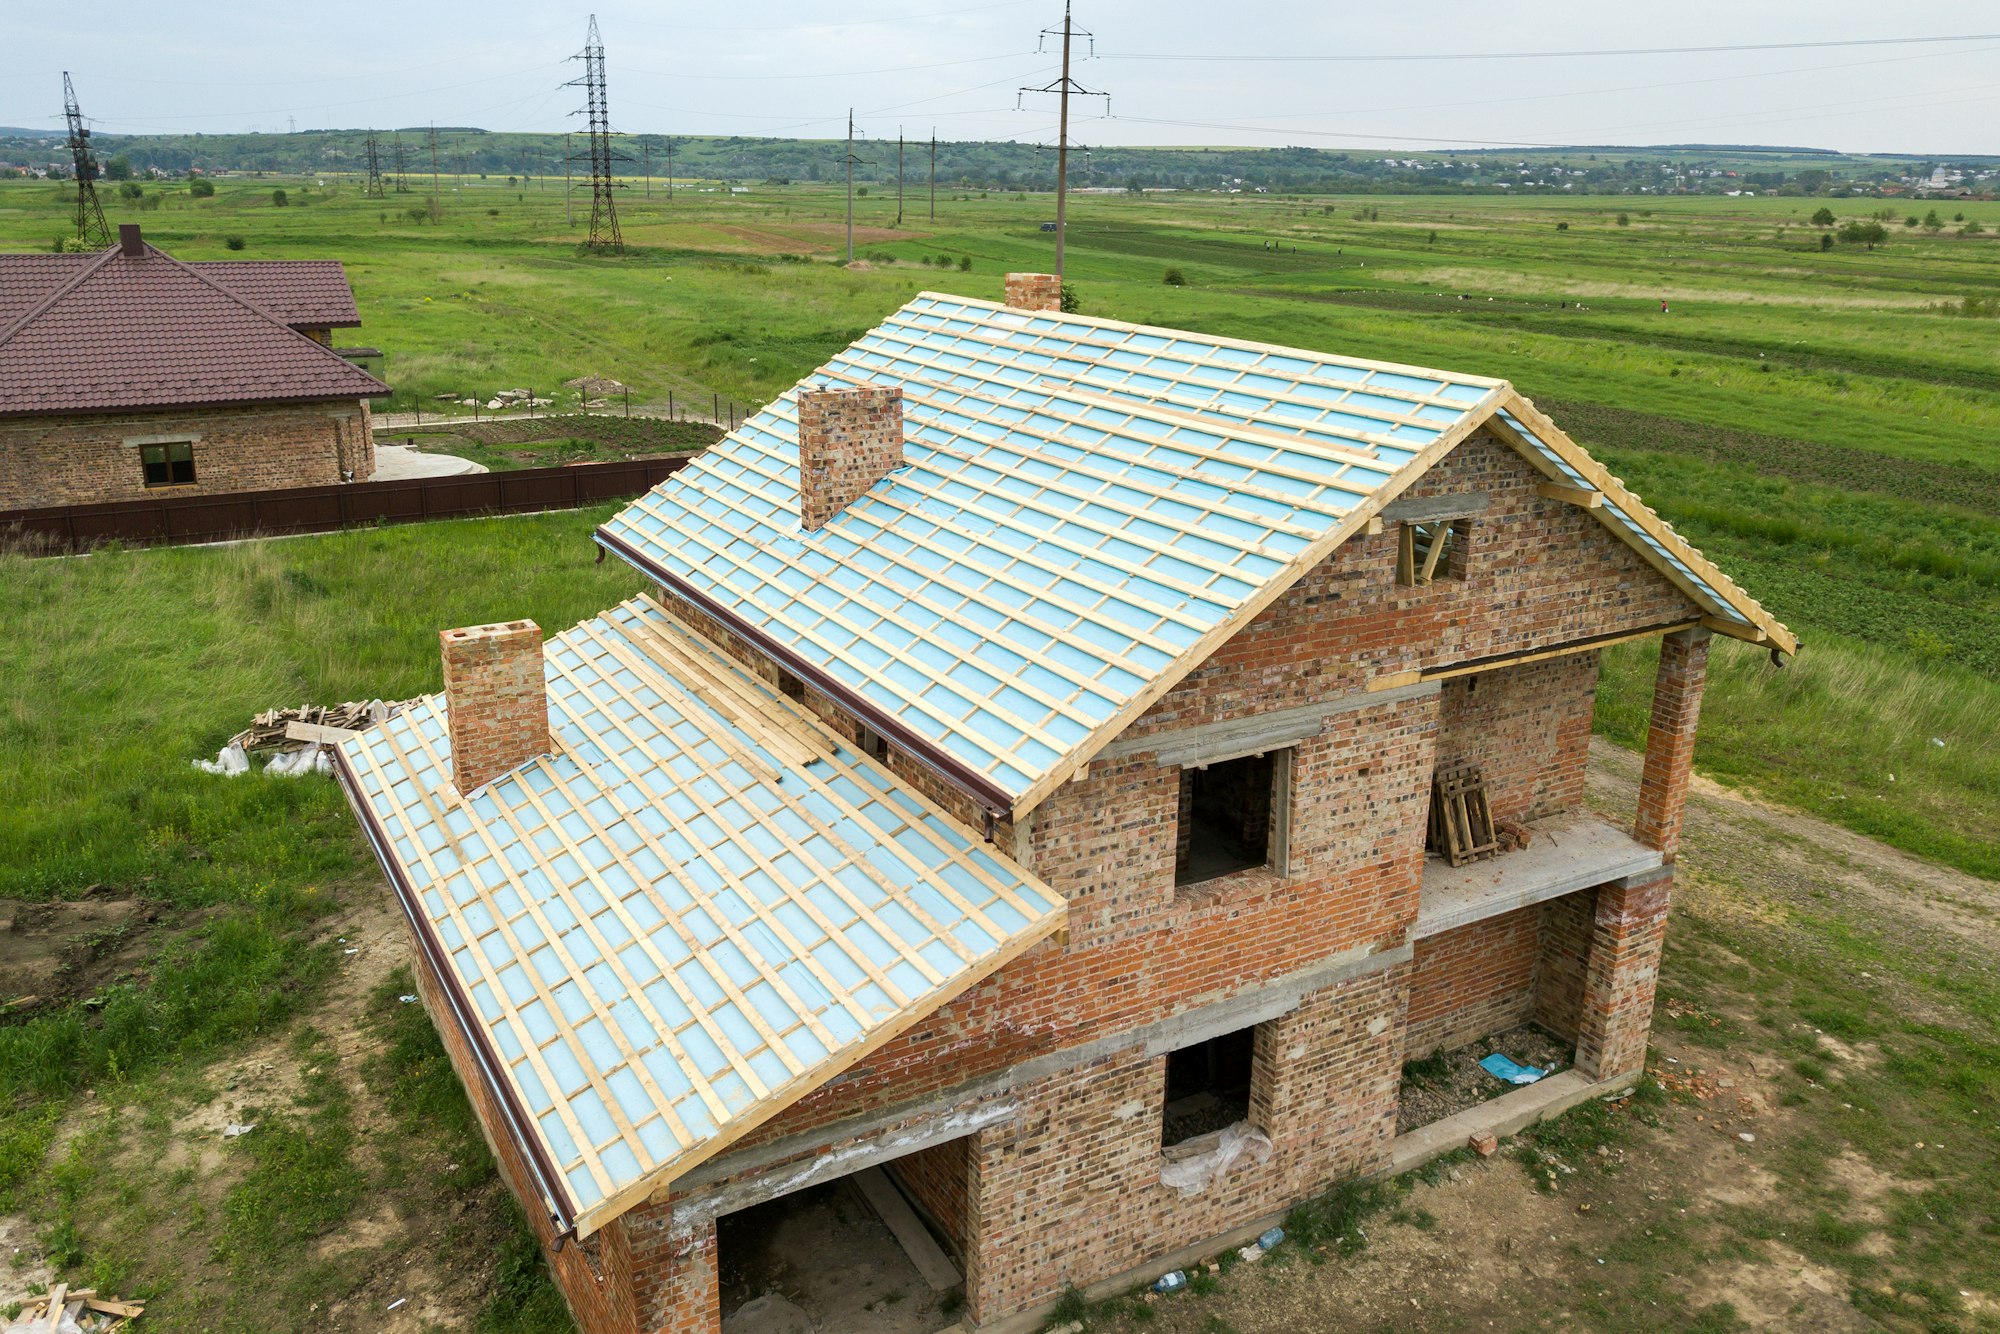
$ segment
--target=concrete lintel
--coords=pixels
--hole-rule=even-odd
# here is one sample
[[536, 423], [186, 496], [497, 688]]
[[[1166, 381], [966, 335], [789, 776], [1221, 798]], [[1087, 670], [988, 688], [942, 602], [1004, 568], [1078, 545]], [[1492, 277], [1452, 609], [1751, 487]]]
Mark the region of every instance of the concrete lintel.
[[1482, 491], [1396, 500], [1383, 507], [1379, 516], [1387, 522], [1421, 522], [1471, 516], [1484, 512], [1490, 505], [1490, 494]]
[[1329, 716], [1438, 694], [1440, 688], [1437, 682], [1423, 682], [1376, 691], [1359, 691], [1320, 702], [1272, 712], [1131, 737], [1120, 737], [1100, 751], [1098, 758], [1114, 759], [1152, 752], [1162, 765], [1180, 766], [1197, 763], [1215, 763], [1286, 746], [1319, 734]]
[[[844, 1147], [827, 1149], [797, 1162], [781, 1163], [773, 1170], [703, 1191], [702, 1186], [751, 1168], [749, 1164], [732, 1166], [728, 1158], [703, 1164], [673, 1183], [675, 1193], [688, 1192], [688, 1198], [674, 1201], [674, 1225], [677, 1229], [733, 1213], [825, 1181], [878, 1166], [1013, 1117], [1019, 1107], [1007, 1099], [939, 1114], [897, 1133], [883, 1128]], [[809, 1132], [764, 1146], [768, 1155], [802, 1139], [824, 1139], [823, 1132]], [[812, 1151], [811, 1145], [793, 1147], [790, 1152]]]
[[[1155, 1057], [1271, 1020], [1296, 1009], [1308, 994], [1330, 985], [1377, 973], [1413, 958], [1414, 946], [1408, 943], [1393, 949], [1369, 952], [1362, 946], [1336, 956], [1336, 968], [1309, 975], [1297, 975], [1282, 982], [1157, 1022], [1143, 1031], [1145, 1055]], [[1328, 971], [1338, 973], [1331, 981], [1324, 980]]]
[[131, 448], [149, 445], [183, 443], [199, 443], [203, 436], [198, 432], [183, 431], [155, 434], [148, 434], [123, 437], [120, 443], [125, 447]]
[[[1307, 994], [1410, 961], [1414, 946], [1409, 944], [1370, 953], [1364, 946], [1344, 952], [1312, 968], [1276, 980], [1260, 988], [1083, 1045], [1053, 1051], [931, 1097], [840, 1120], [761, 1145], [724, 1154], [699, 1165], [670, 1185], [676, 1199], [676, 1214], [698, 1219], [715, 1217], [956, 1138], [1011, 1118], [1019, 1106], [1009, 1095], [1022, 1085], [1138, 1047], [1151, 1057], [1274, 1018], [1296, 1008]], [[733, 1182], [704, 1195], [705, 1189], [735, 1177], [763, 1173], [743, 1182]]]

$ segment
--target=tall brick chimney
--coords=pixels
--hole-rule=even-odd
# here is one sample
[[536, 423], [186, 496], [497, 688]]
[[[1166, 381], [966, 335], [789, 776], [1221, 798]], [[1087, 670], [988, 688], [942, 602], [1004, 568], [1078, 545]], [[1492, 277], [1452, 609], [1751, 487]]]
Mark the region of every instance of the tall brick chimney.
[[1057, 275], [1036, 273], [1008, 273], [1006, 277], [1006, 289], [1005, 304], [1011, 308], [1033, 311], [1060, 311], [1060, 280]]
[[807, 532], [819, 530], [904, 461], [904, 430], [901, 388], [863, 386], [799, 391], [798, 397], [801, 525]]
[[448, 716], [453, 784], [462, 795], [474, 790], [528, 760], [551, 750], [541, 631], [532, 620], [514, 621], [440, 631]]

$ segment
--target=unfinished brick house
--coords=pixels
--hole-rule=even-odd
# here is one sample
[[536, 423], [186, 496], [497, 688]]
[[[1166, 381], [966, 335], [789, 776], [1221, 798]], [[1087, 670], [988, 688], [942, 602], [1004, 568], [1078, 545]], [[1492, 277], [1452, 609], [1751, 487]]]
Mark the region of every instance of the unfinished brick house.
[[137, 225], [126, 224], [117, 245], [97, 254], [0, 254], [0, 511], [123, 500], [155, 494], [192, 495], [367, 480], [376, 468], [368, 399], [388, 392], [387, 386], [331, 349], [332, 329], [359, 325], [353, 294], [337, 261], [180, 262], [144, 241]]
[[[714, 1331], [731, 1218], [819, 1182], [882, 1168], [962, 1267], [967, 1328], [1030, 1329], [1064, 1288], [1126, 1285], [1255, 1234], [1304, 1197], [1630, 1083], [1642, 1066], [1710, 634], [1794, 653], [1797, 641], [1506, 383], [1057, 313], [1053, 284], [1009, 280], [1009, 305], [924, 293], [597, 533], [602, 550], [644, 573], [654, 591], [549, 640], [527, 620], [446, 632], [444, 695], [341, 744], [338, 771], [414, 929], [420, 990], [584, 1330]], [[1575, 1045], [1571, 1068], [1442, 1125], [1396, 1134], [1404, 1061], [1528, 1019]], [[1662, 647], [1639, 809], [1617, 826], [1581, 807], [1599, 649], [1643, 637]], [[1456, 866], [1426, 853], [1435, 777], [1478, 765], [1493, 818], [1527, 832], [1527, 846]]]

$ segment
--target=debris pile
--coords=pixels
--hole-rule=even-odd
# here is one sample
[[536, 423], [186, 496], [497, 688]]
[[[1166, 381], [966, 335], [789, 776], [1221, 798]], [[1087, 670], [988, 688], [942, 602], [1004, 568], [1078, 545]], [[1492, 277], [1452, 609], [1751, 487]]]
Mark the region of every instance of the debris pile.
[[626, 391], [627, 386], [612, 378], [593, 375], [586, 375], [563, 382], [563, 387], [577, 390], [589, 397], [599, 397], [620, 394]]
[[92, 1288], [69, 1290], [68, 1285], [58, 1283], [47, 1293], [19, 1297], [0, 1305], [0, 1310], [16, 1307], [18, 1314], [0, 1325], [0, 1334], [91, 1334], [123, 1328], [143, 1315], [143, 1304], [102, 1297]]
[[521, 388], [499, 390], [485, 404], [486, 409], [492, 411], [531, 406], [536, 407], [546, 407], [551, 405], [552, 399], [533, 396], [531, 389]]
[[255, 716], [251, 725], [231, 738], [212, 760], [196, 759], [192, 766], [212, 775], [235, 777], [249, 771], [251, 753], [271, 752], [265, 771], [282, 776], [299, 776], [310, 772], [331, 773], [330, 747], [347, 735], [394, 717], [417, 702], [417, 698], [388, 702], [379, 699], [346, 702], [332, 706], [306, 706], [268, 710]]

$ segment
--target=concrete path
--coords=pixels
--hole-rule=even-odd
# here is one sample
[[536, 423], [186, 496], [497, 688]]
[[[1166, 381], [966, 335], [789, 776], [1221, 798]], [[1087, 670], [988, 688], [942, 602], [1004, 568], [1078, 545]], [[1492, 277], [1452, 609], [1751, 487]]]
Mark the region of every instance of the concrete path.
[[376, 470], [370, 481], [396, 481], [487, 472], [487, 467], [474, 461], [453, 455], [425, 452], [400, 445], [378, 444], [376, 448]]
[[[450, 414], [425, 412], [420, 415], [414, 412], [379, 412], [372, 415], [372, 427], [376, 432], [447, 431], [456, 423], [540, 420], [558, 421], [579, 414], [573, 410], [561, 412], [539, 410], [535, 414], [488, 412], [478, 417], [456, 412]], [[700, 409], [696, 400], [691, 399], [677, 404], [670, 418], [667, 406], [633, 404], [628, 412], [620, 405], [587, 409], [583, 415], [642, 418], [704, 423], [729, 427], [728, 411], [718, 417]], [[738, 403], [736, 420], [740, 421], [755, 413], [754, 405]]]

